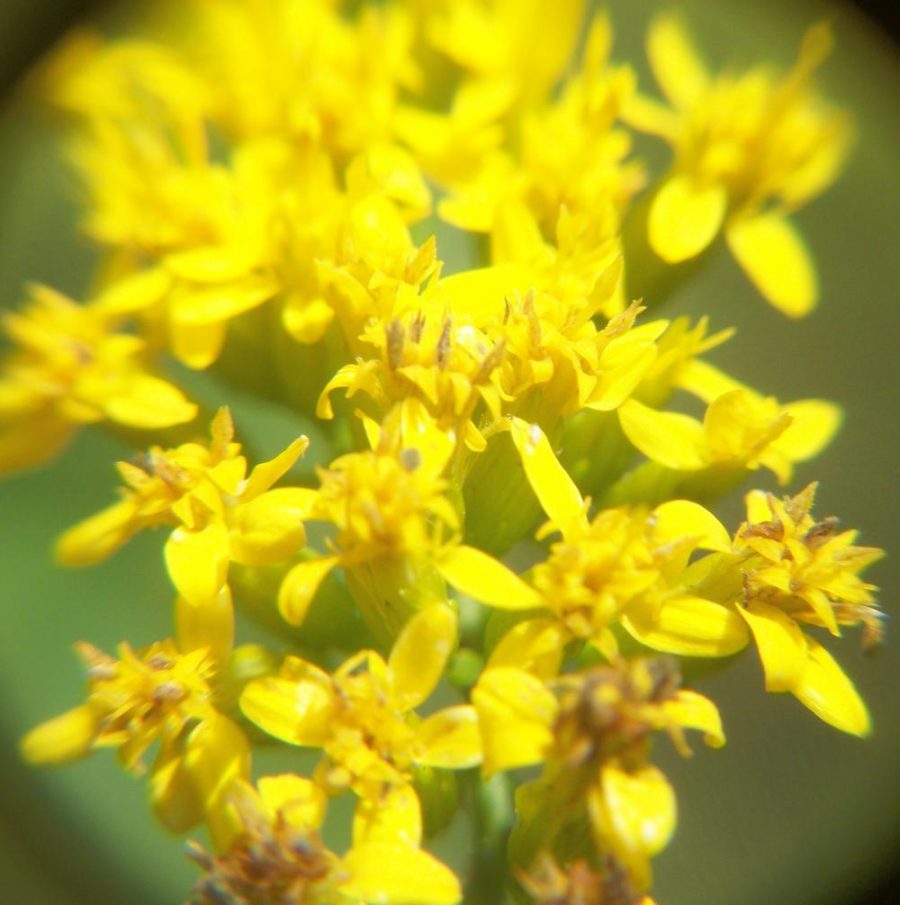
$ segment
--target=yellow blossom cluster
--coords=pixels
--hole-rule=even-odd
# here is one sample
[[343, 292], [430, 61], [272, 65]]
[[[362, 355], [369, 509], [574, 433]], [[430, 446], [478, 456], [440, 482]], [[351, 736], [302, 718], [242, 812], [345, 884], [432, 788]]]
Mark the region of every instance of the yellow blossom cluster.
[[[135, 448], [117, 467], [122, 484], [115, 502], [66, 531], [55, 546], [59, 563], [86, 567], [109, 557], [142, 530], [165, 528], [161, 560], [174, 588], [173, 637], [111, 656], [80, 642], [88, 683], [85, 702], [31, 731], [21, 745], [29, 762], [55, 765], [110, 746], [132, 773], [156, 745], [148, 782], [154, 810], [171, 831], [205, 830], [189, 853], [201, 870], [191, 903], [452, 905], [461, 900], [650, 905], [651, 862], [676, 830], [675, 792], [651, 755], [660, 730], [685, 754], [689, 729], [716, 748], [726, 741], [716, 704], [681, 684], [679, 658], [722, 662], [756, 646], [769, 692], [789, 692], [826, 723], [861, 737], [871, 724], [856, 688], [814, 634], [861, 624], [867, 645], [880, 637], [880, 614], [860, 571], [881, 554], [812, 512], [815, 484], [790, 497], [751, 489], [745, 522], [731, 534], [707, 507], [764, 467], [782, 484], [829, 443], [842, 418], [837, 405], [819, 398], [780, 403], [704, 360], [732, 331], [656, 310], [714, 250], [720, 233], [763, 297], [790, 316], [806, 315], [817, 299], [814, 265], [786, 215], [835, 179], [848, 146], [849, 125], [817, 96], [810, 78], [829, 48], [828, 28], [813, 26], [788, 73], [710, 74], [675, 16], [657, 17], [647, 38], [648, 59], [669, 106], [640, 93], [633, 68], [613, 62], [613, 28], [581, 0], [563, 0], [551, 12], [535, 0], [186, 0], [163, 4], [128, 37], [69, 36], [36, 79], [71, 129], [70, 158], [87, 202], [82, 228], [105, 258], [90, 302], [80, 305], [43, 286], [2, 323], [13, 345], [0, 372], [0, 473], [48, 462], [81, 424], [104, 423]], [[257, 398], [317, 425], [316, 469], [294, 468], [311, 444], [305, 436], [251, 468], [228, 407], [209, 388]], [[260, 776], [251, 754], [260, 743], [320, 751], [316, 767]], [[472, 824], [471, 864], [441, 862], [430, 842], [460, 814]], [[637, 156], [638, 130], [664, 138], [673, 148], [672, 168], [658, 175]], [[470, 259], [446, 265], [434, 234], [437, 216], [468, 243]], [[241, 640], [237, 611], [270, 629], [271, 647]], [[193, 402], [171, 377], [187, 368], [210, 372]], [[352, 801], [348, 825], [331, 801]]]

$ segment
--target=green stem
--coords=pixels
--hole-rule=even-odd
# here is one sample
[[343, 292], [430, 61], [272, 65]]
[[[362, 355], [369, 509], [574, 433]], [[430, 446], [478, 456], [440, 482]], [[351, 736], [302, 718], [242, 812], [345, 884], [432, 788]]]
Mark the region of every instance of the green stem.
[[473, 853], [465, 897], [466, 905], [498, 905], [506, 900], [506, 888], [509, 875], [506, 850], [509, 833], [515, 816], [512, 804], [509, 781], [505, 774], [500, 774], [485, 782], [476, 774], [471, 777], [475, 849]]

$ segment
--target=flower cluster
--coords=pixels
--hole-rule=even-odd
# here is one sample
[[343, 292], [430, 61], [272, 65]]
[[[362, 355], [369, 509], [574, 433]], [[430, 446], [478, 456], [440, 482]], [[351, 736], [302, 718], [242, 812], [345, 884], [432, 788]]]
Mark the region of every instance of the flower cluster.
[[[867, 645], [880, 637], [880, 614], [860, 571], [881, 554], [812, 512], [815, 484], [790, 497], [751, 489], [745, 522], [731, 534], [707, 507], [765, 467], [782, 486], [835, 435], [841, 411], [827, 400], [776, 401], [723, 372], [703, 357], [732, 333], [656, 311], [715, 251], [719, 234], [762, 295], [790, 317], [806, 314], [817, 301], [814, 265], [786, 215], [835, 179], [848, 146], [849, 124], [818, 97], [810, 80], [831, 42], [825, 26], [811, 28], [790, 71], [711, 75], [675, 16], [659, 16], [648, 33], [648, 57], [667, 104], [640, 93], [633, 69], [612, 62], [612, 26], [580, 0], [562, 0], [550, 14], [539, 2], [264, 0], [170, 2], [129, 39], [73, 34], [45, 67], [39, 84], [71, 123], [71, 158], [88, 204], [82, 227], [106, 257], [93, 299], [83, 306], [40, 286], [26, 309], [3, 320], [13, 345], [0, 376], [0, 471], [38, 465], [55, 456], [80, 424], [106, 424], [137, 450], [117, 466], [123, 486], [116, 501], [62, 534], [55, 551], [61, 564], [86, 567], [110, 556], [142, 530], [164, 528], [163, 559], [174, 597], [174, 637], [113, 657], [79, 643], [89, 682], [86, 702], [31, 731], [21, 747], [29, 762], [54, 765], [111, 746], [134, 773], [155, 744], [149, 794], [162, 823], [177, 833], [204, 826], [209, 838], [188, 851], [201, 870], [191, 902], [452, 904], [488, 885], [538, 903], [650, 904], [651, 863], [676, 827], [675, 791], [653, 760], [652, 738], [661, 732], [684, 754], [690, 729], [716, 747], [726, 742], [716, 704], [681, 684], [681, 657], [722, 661], [756, 646], [769, 692], [789, 692], [826, 723], [860, 737], [871, 728], [864, 701], [816, 634], [860, 624]], [[300, 436], [274, 457], [250, 468], [227, 407], [213, 390], [261, 397], [294, 416], [318, 420], [317, 468], [294, 469], [310, 442]], [[317, 766], [267, 777], [252, 768], [252, 747], [263, 742], [321, 752]], [[442, 863], [428, 846], [459, 812], [473, 822], [473, 865]], [[663, 138], [674, 150], [670, 170], [655, 175], [634, 152], [635, 130]], [[444, 266], [432, 213], [469, 242], [470, 260]], [[163, 374], [172, 363], [212, 375], [196, 403]], [[236, 609], [282, 638], [271, 650], [236, 637]], [[353, 802], [351, 827], [329, 805], [340, 796]]]

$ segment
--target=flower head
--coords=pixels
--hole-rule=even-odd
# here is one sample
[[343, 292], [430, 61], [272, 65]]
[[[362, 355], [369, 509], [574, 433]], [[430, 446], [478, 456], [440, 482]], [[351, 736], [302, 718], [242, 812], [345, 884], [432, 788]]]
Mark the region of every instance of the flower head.
[[198, 410], [174, 385], [149, 373], [146, 367], [146, 343], [139, 337], [120, 329], [121, 319], [108, 315], [99, 304], [81, 305], [48, 288], [39, 286], [32, 287], [32, 301], [24, 311], [5, 314], [2, 327], [16, 346], [4, 361], [0, 377], [0, 473], [40, 464], [58, 454], [80, 426], [101, 422], [142, 430], [156, 430], [191, 421]]
[[642, 98], [633, 108], [631, 118], [635, 125], [664, 137], [676, 152], [673, 171], [654, 196], [648, 218], [649, 242], [658, 255], [671, 264], [702, 254], [723, 227], [729, 245], [739, 263], [769, 302], [793, 318], [806, 314], [818, 300], [815, 271], [804, 244], [784, 214], [818, 195], [836, 177], [847, 152], [849, 129], [845, 117], [828, 109], [809, 88], [810, 77], [829, 51], [833, 39], [826, 25], [813, 26], [805, 35], [795, 67], [779, 80], [763, 67], [739, 76], [710, 76], [676, 17], [667, 14], [654, 20], [648, 38], [648, 54], [653, 72], [673, 108], [668, 110]]

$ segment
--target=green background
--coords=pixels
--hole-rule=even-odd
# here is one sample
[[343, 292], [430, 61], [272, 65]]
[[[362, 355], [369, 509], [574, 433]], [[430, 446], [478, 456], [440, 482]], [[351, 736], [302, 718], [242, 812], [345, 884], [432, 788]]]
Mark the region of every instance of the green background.
[[[59, 531], [108, 502], [115, 481], [111, 463], [121, 452], [110, 440], [83, 435], [64, 459], [45, 471], [0, 483], [0, 690], [0, 810], [0, 901], [58, 904], [80, 901], [164, 905], [181, 901], [195, 873], [181, 853], [182, 842], [156, 831], [145, 806], [144, 785], [121, 773], [106, 754], [52, 773], [28, 771], [17, 762], [16, 739], [31, 726], [77, 702], [84, 677], [70, 645], [82, 637], [110, 650], [124, 637], [137, 645], [170, 634], [170, 595], [160, 564], [160, 537], [141, 537], [106, 564], [89, 571], [59, 572], [50, 564], [49, 543]], [[791, 490], [816, 477], [821, 483], [817, 510], [862, 530], [862, 542], [884, 546], [896, 554], [871, 569], [888, 614], [895, 608], [900, 539], [896, 510], [898, 429], [897, 290], [900, 280], [896, 219], [900, 204], [899, 126], [900, 69], [889, 45], [846, 7], [829, 7], [839, 44], [820, 75], [823, 92], [856, 116], [858, 139], [847, 172], [837, 185], [796, 217], [818, 261], [823, 290], [820, 308], [806, 321], [789, 322], [766, 306], [728, 258], [719, 258], [664, 311], [711, 313], [714, 327], [738, 326], [738, 336], [714, 355], [734, 375], [785, 400], [819, 396], [838, 400], [847, 412], [844, 430], [823, 457], [797, 471]], [[791, 698], [763, 694], [760, 668], [752, 653], [701, 687], [720, 704], [729, 740], [722, 752], [700, 750], [684, 761], [661, 739], [656, 752], [678, 791], [681, 816], [675, 840], [657, 862], [655, 893], [663, 905], [696, 903], [826, 905], [850, 902], [880, 874], [895, 867], [900, 846], [900, 636], [888, 626], [888, 642], [875, 658], [863, 657], [853, 633], [835, 650], [871, 706], [876, 732], [866, 742], [846, 737], [817, 721]], [[61, 166], [52, 125], [17, 104], [10, 104], [0, 128], [0, 304], [18, 305], [25, 282], [38, 279], [78, 296], [84, 289], [93, 252], [75, 235], [74, 186]], [[789, 62], [806, 25], [821, 15], [822, 6], [804, 3], [691, 0], [680, 5], [711, 62], [746, 65], [761, 59]], [[642, 34], [657, 3], [619, 1], [609, 4], [616, 33], [616, 58], [640, 64], [642, 87], [653, 89], [642, 62]], [[6, 0], [0, 12], [1, 35], [9, 42], [50, 23], [25, 2]], [[728, 525], [740, 519], [738, 495], [720, 508]]]

